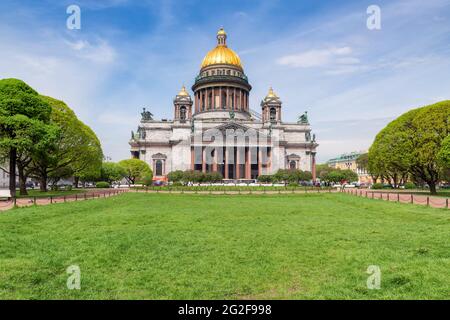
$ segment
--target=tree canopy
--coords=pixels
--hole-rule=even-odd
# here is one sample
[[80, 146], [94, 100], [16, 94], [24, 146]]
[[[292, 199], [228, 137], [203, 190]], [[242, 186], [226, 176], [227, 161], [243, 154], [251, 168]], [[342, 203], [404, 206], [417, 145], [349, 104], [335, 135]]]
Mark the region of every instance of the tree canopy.
[[336, 183], [351, 182], [358, 181], [358, 174], [351, 170], [347, 169], [343, 170], [338, 168], [334, 168], [327, 165], [329, 164], [321, 164], [316, 167], [319, 179], [323, 182], [328, 183], [332, 183], [330, 182]]
[[409, 111], [387, 125], [377, 136], [369, 151], [369, 171], [390, 181], [394, 187], [403, 182], [410, 174], [415, 181], [423, 181], [429, 185], [431, 193], [436, 193], [436, 185], [442, 179], [443, 165], [442, 158], [446, 152], [442, 150], [442, 144], [450, 132], [450, 101], [442, 101], [442, 102]]
[[57, 129], [49, 125], [50, 120], [51, 108], [49, 104], [39, 96], [37, 92], [21, 80], [15, 79], [2, 79], [0, 82], [0, 152], [4, 155], [1, 157], [9, 159], [10, 191], [14, 197], [16, 189], [16, 167], [19, 167], [20, 174], [23, 174], [22, 168], [23, 162], [16, 160], [23, 160], [23, 155], [28, 158], [27, 154], [37, 152], [45, 149], [49, 140], [53, 139], [56, 135]]
[[35, 153], [33, 156], [33, 173], [41, 182], [41, 189], [45, 191], [47, 179], [52, 176], [63, 177], [60, 173], [71, 176], [78, 177], [86, 176], [99, 178], [103, 155], [100, 142], [94, 132], [86, 125], [78, 119], [73, 111], [62, 101], [50, 97], [40, 96], [51, 106], [52, 110], [50, 117], [50, 122], [59, 128], [59, 134], [55, 140], [49, 145], [47, 150]]
[[41, 190], [46, 191], [48, 179], [55, 184], [60, 178], [99, 175], [101, 163], [103, 156], [100, 143], [94, 132], [77, 118], [75, 114], [64, 102], [48, 97], [39, 95], [36, 91], [22, 81], [15, 79], [2, 79], [0, 83], [0, 159], [9, 159], [10, 183], [11, 194], [15, 195], [16, 166], [18, 170], [21, 193], [26, 193], [25, 182], [28, 177], [33, 177], [40, 181]]
[[120, 161], [118, 164], [123, 168], [125, 173], [125, 177], [130, 184], [135, 184], [136, 180], [140, 180], [153, 175], [152, 171], [147, 163], [141, 160], [137, 159], [128, 159]]
[[100, 179], [107, 182], [111, 184], [120, 180], [125, 177], [126, 173], [125, 169], [117, 163], [111, 162], [103, 162], [101, 169], [101, 175]]

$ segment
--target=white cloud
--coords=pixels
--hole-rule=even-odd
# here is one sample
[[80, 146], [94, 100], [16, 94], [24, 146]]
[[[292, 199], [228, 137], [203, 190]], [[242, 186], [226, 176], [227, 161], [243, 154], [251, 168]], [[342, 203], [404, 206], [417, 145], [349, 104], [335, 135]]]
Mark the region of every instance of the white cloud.
[[331, 65], [336, 64], [340, 64], [359, 63], [359, 60], [356, 58], [348, 56], [352, 53], [351, 47], [346, 46], [344, 47], [336, 47], [325, 49], [316, 50], [312, 50], [292, 55], [288, 55], [278, 58], [277, 61], [278, 64], [292, 67], [297, 68], [301, 68], [322, 67]]
[[117, 54], [114, 48], [108, 44], [108, 42], [104, 40], [98, 40], [96, 44], [92, 44], [86, 40], [78, 40], [73, 42], [67, 41], [66, 42], [70, 48], [72, 48], [77, 56], [81, 58], [89, 60], [96, 63], [107, 64], [114, 62]]

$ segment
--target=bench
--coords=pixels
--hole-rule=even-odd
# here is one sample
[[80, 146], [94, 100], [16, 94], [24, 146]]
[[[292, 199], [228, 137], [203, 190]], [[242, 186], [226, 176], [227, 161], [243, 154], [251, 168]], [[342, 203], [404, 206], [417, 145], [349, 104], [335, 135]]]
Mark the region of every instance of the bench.
[[2, 189], [4, 190], [0, 190], [0, 200], [4, 200], [4, 201], [6, 200], [7, 201], [11, 199], [11, 195], [10, 190], [6, 190]]

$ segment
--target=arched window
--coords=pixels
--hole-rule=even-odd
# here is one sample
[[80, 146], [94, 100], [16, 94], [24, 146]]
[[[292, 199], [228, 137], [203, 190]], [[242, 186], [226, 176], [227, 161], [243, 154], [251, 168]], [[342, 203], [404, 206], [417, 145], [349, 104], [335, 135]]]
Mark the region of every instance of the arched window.
[[155, 167], [155, 175], [158, 176], [162, 176], [163, 174], [163, 164], [162, 160], [156, 160]]
[[274, 108], [270, 108], [270, 120], [272, 121], [276, 121], [276, 109]]
[[186, 108], [187, 107], [183, 106], [180, 109], [180, 119], [182, 120], [186, 120]]
[[296, 161], [292, 160], [291, 160], [289, 164], [289, 168], [293, 170], [294, 169], [296, 169]]

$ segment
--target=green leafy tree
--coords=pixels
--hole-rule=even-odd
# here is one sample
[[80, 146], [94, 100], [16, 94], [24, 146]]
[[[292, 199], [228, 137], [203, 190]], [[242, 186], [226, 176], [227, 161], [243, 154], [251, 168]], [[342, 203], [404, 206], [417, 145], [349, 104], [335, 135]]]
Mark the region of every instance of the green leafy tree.
[[86, 177], [99, 176], [103, 157], [103, 155], [100, 143], [94, 132], [76, 117], [75, 113], [63, 102], [46, 96], [41, 96], [51, 107], [50, 123], [59, 128], [59, 133], [56, 139], [49, 144], [47, 150], [33, 153], [32, 157], [33, 175], [39, 180], [41, 191], [46, 191], [48, 179], [50, 175], [54, 179], [58, 178], [58, 172], [66, 172], [70, 169], [76, 181], [75, 186], [78, 186], [78, 180], [81, 176]]
[[[11, 195], [15, 197], [16, 191], [16, 170], [18, 157], [30, 153], [31, 150], [36, 151], [36, 148], [45, 147], [45, 143], [39, 143], [40, 139], [44, 140], [48, 130], [52, 131], [53, 129], [45, 126], [49, 121], [50, 118], [51, 108], [44, 100], [40, 98], [39, 94], [24, 82], [17, 79], [4, 79], [0, 81], [0, 149], [7, 153], [7, 157], [9, 161], [9, 169], [10, 179], [9, 184]], [[22, 174], [21, 182], [24, 178]], [[28, 157], [24, 156], [28, 160]]]
[[181, 170], [175, 170], [177, 171], [173, 171], [168, 174], [168, 180], [174, 183], [180, 182], [184, 181], [184, 176], [185, 178], [184, 172]]
[[258, 177], [258, 181], [261, 183], [271, 183], [275, 180], [274, 179], [272, 175], [261, 175]]
[[188, 170], [184, 172], [184, 174], [183, 181], [187, 182], [200, 183], [204, 181], [204, 176], [202, 172], [195, 170]]
[[112, 184], [115, 182], [119, 181], [123, 178], [125, 177], [126, 173], [125, 169], [117, 163], [111, 162], [103, 162], [102, 164], [100, 178], [102, 181], [106, 181]]
[[279, 182], [285, 182], [285, 183], [289, 181], [291, 177], [289, 170], [285, 169], [280, 169], [272, 176], [274, 177], [274, 181]]
[[219, 172], [208, 172], [210, 173], [205, 173], [204, 176], [203, 181], [205, 182], [216, 183], [222, 181], [223, 177], [222, 176]]
[[273, 177], [274, 181], [281, 182], [293, 184], [297, 183], [300, 181], [309, 181], [313, 178], [311, 172], [299, 170], [297, 169], [279, 169], [275, 174]]
[[410, 174], [415, 182], [423, 181], [428, 184], [431, 193], [436, 195], [436, 186], [443, 177], [442, 146], [443, 142], [448, 136], [450, 132], [450, 101], [442, 101], [442, 102], [409, 111], [387, 125], [377, 136], [369, 151], [369, 167], [370, 171], [376, 172], [390, 181], [395, 186], [404, 181]]
[[327, 164], [320, 164], [316, 166], [316, 170], [317, 176], [320, 180], [322, 182], [327, 183], [327, 184], [331, 182], [328, 175], [329, 175], [329, 173], [337, 169], [335, 169], [331, 167]]
[[368, 153], [363, 153], [365, 154], [361, 154], [356, 160], [357, 167], [363, 170], [368, 170]]
[[438, 158], [439, 164], [442, 168], [446, 169], [450, 169], [450, 135], [449, 135], [442, 141], [440, 150], [439, 150], [437, 158]]
[[442, 142], [441, 148], [438, 154], [438, 162], [442, 169], [442, 173], [441, 175], [442, 179], [448, 182], [450, 181], [450, 136], [449, 134]]
[[354, 172], [351, 170], [347, 169], [343, 170], [339, 169], [333, 169], [333, 170], [329, 172], [326, 176], [326, 180], [325, 181], [336, 183], [342, 183], [347, 182], [347, 183], [355, 181], [359, 180], [358, 179], [358, 175]]
[[118, 163], [123, 169], [125, 173], [125, 177], [130, 184], [135, 184], [136, 181], [148, 176], [153, 176], [152, 171], [147, 163], [141, 160], [137, 159], [127, 159], [121, 161]]

